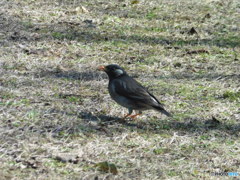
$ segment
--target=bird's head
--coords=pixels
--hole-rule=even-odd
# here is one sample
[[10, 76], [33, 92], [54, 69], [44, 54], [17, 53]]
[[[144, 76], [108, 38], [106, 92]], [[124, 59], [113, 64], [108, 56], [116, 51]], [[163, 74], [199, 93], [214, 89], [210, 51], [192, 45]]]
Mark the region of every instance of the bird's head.
[[109, 79], [113, 79], [126, 74], [125, 70], [119, 66], [115, 64], [109, 64], [111, 65], [104, 66], [100, 66], [99, 65], [98, 70], [106, 72], [109, 77]]

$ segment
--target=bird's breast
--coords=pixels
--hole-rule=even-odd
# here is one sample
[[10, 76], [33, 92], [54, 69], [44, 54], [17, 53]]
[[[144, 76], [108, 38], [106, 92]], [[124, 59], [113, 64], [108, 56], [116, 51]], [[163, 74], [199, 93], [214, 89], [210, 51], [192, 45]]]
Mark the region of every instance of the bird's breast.
[[129, 102], [130, 100], [123, 96], [119, 95], [116, 91], [115, 87], [113, 83], [109, 83], [108, 89], [110, 94], [111, 98], [117, 102], [118, 104], [127, 108], [129, 108], [131, 105], [130, 106], [131, 102]]

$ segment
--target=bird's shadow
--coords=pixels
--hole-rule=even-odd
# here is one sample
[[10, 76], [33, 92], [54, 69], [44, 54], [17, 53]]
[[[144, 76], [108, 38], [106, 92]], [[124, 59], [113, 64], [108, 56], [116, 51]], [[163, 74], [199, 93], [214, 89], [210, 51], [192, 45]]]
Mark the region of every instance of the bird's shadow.
[[63, 122], [59, 124], [55, 124], [45, 120], [41, 128], [34, 126], [31, 127], [25, 126], [19, 129], [22, 131], [29, 130], [32, 132], [37, 132], [41, 134], [51, 133], [53, 137], [60, 137], [66, 133], [70, 135], [75, 134], [81, 133], [89, 135], [94, 133], [94, 134], [110, 136], [110, 137], [115, 136], [119, 133], [137, 131], [135, 132], [150, 134], [164, 134], [169, 133], [176, 132], [180, 134], [190, 134], [198, 136], [199, 135], [208, 134], [212, 131], [220, 136], [224, 136], [239, 137], [240, 133], [240, 123], [232, 123], [232, 124], [218, 120], [215, 118], [202, 119], [192, 118], [185, 118], [180, 121], [176, 121], [173, 116], [173, 118], [167, 118], [159, 119], [155, 117], [150, 117], [141, 119], [140, 117], [134, 121], [129, 119], [125, 120], [119, 117], [100, 114], [100, 112], [94, 113], [86, 111], [70, 113], [63, 111], [54, 110], [54, 113], [67, 115], [72, 118], [76, 119], [76, 121], [72, 121], [70, 126], [69, 123]]
[[231, 124], [223, 122], [214, 118], [215, 117], [205, 119], [201, 119], [185, 118], [184, 121], [175, 121], [174, 119], [170, 118], [165, 118], [160, 120], [158, 119], [151, 119], [142, 121], [140, 118], [136, 121], [130, 120], [131, 119], [124, 120], [121, 118], [114, 116], [109, 116], [101, 114], [98, 115], [86, 112], [81, 112], [80, 117], [86, 121], [91, 122], [95, 121], [99, 124], [104, 127], [109, 127], [107, 126], [112, 125], [111, 128], [118, 127], [118, 128], [121, 126], [131, 130], [141, 131], [158, 134], [163, 132], [165, 130], [172, 130], [183, 133], [194, 133], [201, 134], [206, 133], [210, 131], [217, 130], [224, 132], [230, 135], [240, 136], [240, 123], [235, 124]]
[[96, 115], [89, 112], [83, 112], [81, 113], [80, 113], [79, 117], [85, 120], [85, 121], [92, 122], [99, 122], [101, 124], [107, 124], [105, 125], [114, 124], [121, 124], [125, 126], [132, 127], [137, 127], [137, 123], [136, 123], [133, 121], [129, 121], [125, 120], [122, 118], [115, 116], [110, 116], [102, 114], [100, 114]]

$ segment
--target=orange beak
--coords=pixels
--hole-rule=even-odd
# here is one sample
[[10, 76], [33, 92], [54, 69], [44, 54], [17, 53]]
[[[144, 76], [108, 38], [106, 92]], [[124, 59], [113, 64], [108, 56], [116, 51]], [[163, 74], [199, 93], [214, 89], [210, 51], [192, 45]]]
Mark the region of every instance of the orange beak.
[[106, 71], [105, 66], [100, 66], [96, 69], [100, 71], [105, 71], [105, 69]]

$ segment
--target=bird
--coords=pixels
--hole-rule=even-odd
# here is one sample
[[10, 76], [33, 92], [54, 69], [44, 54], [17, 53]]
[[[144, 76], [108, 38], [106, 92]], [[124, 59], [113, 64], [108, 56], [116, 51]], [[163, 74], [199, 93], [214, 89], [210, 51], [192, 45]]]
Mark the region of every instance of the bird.
[[[130, 119], [134, 119], [138, 116], [142, 114], [142, 111], [152, 109], [160, 112], [164, 114], [169, 117], [173, 116], [167, 111], [163, 108], [163, 104], [161, 104], [157, 98], [152, 94], [143, 86], [140, 83], [130, 76], [127, 73], [123, 68], [116, 64], [111, 64], [104, 66], [102, 65], [97, 68], [97, 70], [106, 72], [108, 76], [109, 79], [108, 88], [109, 93], [112, 99], [118, 103], [120, 105], [128, 109], [128, 114], [127, 114], [122, 118], [125, 119], [128, 117], [132, 118]], [[132, 115], [133, 111], [134, 109], [136, 113]]]

